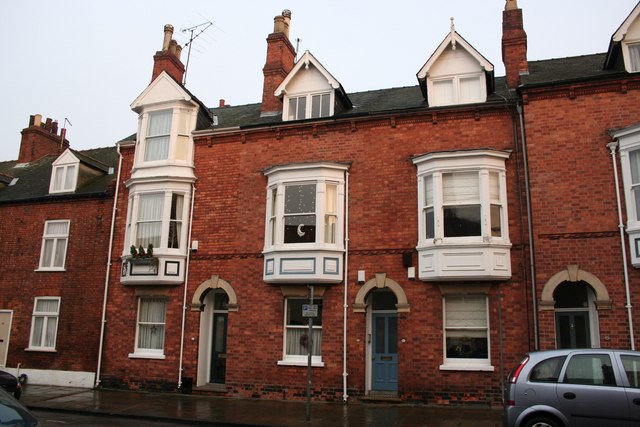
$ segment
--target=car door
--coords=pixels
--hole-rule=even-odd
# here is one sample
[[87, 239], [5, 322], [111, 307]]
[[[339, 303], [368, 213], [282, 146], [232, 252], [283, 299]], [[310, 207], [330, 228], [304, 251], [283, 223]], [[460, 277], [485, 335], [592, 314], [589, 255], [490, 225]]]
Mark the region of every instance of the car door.
[[633, 425], [630, 421], [626, 390], [621, 384], [621, 380], [613, 367], [610, 353], [574, 353], [568, 358], [557, 388], [559, 409], [570, 421], [571, 427], [621, 427]]
[[623, 353], [618, 355], [619, 364], [621, 371], [621, 375], [624, 376], [623, 381], [626, 380], [625, 384], [629, 411], [630, 422], [634, 425], [640, 425], [640, 356], [636, 354], [625, 354]]

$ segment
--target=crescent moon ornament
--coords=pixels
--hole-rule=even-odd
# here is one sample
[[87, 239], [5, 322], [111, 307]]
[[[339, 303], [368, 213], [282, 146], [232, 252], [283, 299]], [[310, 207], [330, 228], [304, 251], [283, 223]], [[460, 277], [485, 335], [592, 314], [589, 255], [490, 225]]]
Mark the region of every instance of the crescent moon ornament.
[[302, 231], [302, 226], [303, 228], [304, 224], [299, 224], [297, 228], [297, 233], [299, 237], [301, 237], [305, 235], [306, 233]]

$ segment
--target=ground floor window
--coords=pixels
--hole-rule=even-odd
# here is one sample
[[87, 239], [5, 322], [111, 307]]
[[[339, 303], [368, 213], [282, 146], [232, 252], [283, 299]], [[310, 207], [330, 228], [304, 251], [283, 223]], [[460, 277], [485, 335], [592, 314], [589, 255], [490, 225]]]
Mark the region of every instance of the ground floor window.
[[308, 299], [298, 298], [286, 298], [285, 303], [284, 351], [282, 364], [307, 364], [308, 350], [311, 349], [312, 359], [312, 364], [321, 364], [322, 328], [322, 299], [314, 299], [314, 303], [317, 307], [317, 316], [313, 318], [312, 334], [309, 338], [308, 317], [303, 317], [303, 306], [310, 303]]
[[489, 335], [488, 304], [486, 295], [468, 295], [445, 295], [444, 300], [444, 361], [443, 368], [462, 369], [486, 368], [490, 366], [489, 351]]
[[130, 356], [139, 357], [164, 357], [165, 324], [166, 310], [166, 299], [155, 297], [140, 297], [138, 303], [138, 309], [135, 352]]
[[60, 297], [36, 297], [32, 317], [32, 321], [29, 345], [29, 349], [34, 350], [55, 351], [60, 303]]

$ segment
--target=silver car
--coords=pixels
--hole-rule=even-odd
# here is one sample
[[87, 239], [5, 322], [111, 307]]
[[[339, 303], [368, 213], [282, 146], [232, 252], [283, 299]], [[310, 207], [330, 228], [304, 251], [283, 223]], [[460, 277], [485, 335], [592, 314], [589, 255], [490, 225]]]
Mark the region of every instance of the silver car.
[[573, 427], [640, 426], [640, 352], [621, 350], [593, 349], [568, 349], [562, 350], [539, 351], [527, 353], [518, 366], [510, 372], [505, 388], [504, 399], [504, 425], [508, 427]]

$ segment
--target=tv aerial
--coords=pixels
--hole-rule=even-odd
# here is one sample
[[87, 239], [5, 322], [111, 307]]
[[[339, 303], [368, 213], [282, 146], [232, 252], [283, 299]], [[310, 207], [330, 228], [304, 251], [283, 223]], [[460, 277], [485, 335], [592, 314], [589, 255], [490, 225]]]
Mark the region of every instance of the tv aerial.
[[184, 76], [183, 81], [183, 85], [186, 85], [186, 80], [191, 52], [192, 42], [208, 29], [210, 27], [214, 25], [212, 22], [209, 21], [181, 30], [183, 33], [190, 32], [190, 36], [189, 41], [184, 45], [189, 47], [188, 50]]

